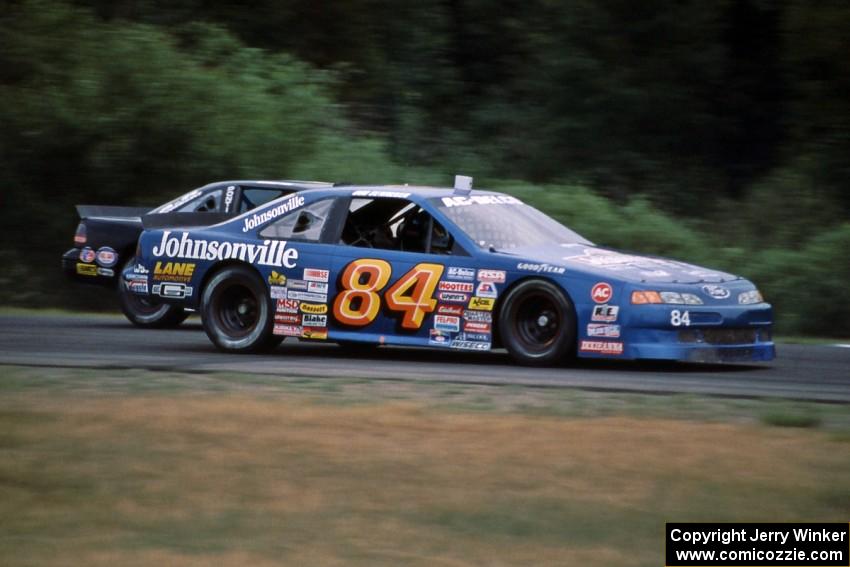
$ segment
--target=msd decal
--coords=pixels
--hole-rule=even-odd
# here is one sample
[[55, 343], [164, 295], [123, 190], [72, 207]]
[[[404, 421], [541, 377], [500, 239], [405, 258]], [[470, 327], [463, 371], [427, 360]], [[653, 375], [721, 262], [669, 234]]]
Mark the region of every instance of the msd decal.
[[299, 301], [295, 300], [287, 299], [278, 299], [276, 302], [276, 312], [293, 313], [298, 313], [299, 309]]
[[580, 352], [588, 352], [613, 355], [621, 355], [623, 352], [623, 342], [607, 341], [593, 341], [583, 340], [580, 344]]
[[610, 300], [613, 294], [613, 290], [610, 284], [603, 282], [599, 282], [592, 287], [591, 296], [594, 302], [603, 304]]
[[449, 281], [439, 281], [439, 290], [445, 292], [472, 293], [474, 286], [472, 283]]

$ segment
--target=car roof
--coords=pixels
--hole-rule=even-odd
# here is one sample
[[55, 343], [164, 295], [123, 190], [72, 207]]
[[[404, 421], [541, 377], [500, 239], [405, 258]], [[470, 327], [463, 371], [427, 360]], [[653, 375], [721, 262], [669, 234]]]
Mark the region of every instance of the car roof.
[[426, 198], [435, 198], [450, 196], [459, 196], [480, 195], [499, 194], [493, 191], [474, 189], [470, 192], [465, 190], [461, 191], [451, 187], [426, 186], [418, 185], [365, 185], [343, 184], [335, 184], [330, 187], [321, 187], [332, 190], [325, 193], [344, 195], [362, 192], [367, 192], [374, 193], [374, 195], [361, 195], [365, 197], [374, 196], [382, 196], [381, 193], [404, 193]]

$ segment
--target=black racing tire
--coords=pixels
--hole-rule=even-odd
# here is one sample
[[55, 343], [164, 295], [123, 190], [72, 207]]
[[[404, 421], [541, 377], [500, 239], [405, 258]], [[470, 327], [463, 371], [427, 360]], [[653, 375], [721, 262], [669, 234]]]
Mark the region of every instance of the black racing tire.
[[574, 354], [576, 345], [576, 317], [574, 305], [558, 286], [548, 280], [530, 279], [521, 282], [510, 290], [501, 303], [498, 321], [498, 328], [502, 344], [517, 363], [528, 366], [544, 366], [558, 364]]
[[[117, 286], [117, 293], [120, 308], [129, 321], [139, 328], [173, 328], [178, 326], [189, 316], [189, 312], [181, 307], [155, 301], [136, 294], [129, 291], [119, 272]], [[125, 263], [124, 267], [135, 264], [134, 256]]]
[[232, 353], [251, 353], [268, 351], [280, 344], [284, 337], [273, 335], [274, 319], [274, 311], [264, 283], [253, 270], [244, 266], [233, 265], [225, 267], [213, 275], [203, 289], [200, 311], [204, 330], [215, 346], [222, 351]]

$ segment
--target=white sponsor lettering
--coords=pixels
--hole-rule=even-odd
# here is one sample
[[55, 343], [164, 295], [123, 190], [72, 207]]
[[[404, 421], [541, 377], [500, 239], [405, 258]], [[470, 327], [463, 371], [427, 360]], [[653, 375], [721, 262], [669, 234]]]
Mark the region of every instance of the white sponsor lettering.
[[518, 263], [517, 269], [526, 271], [530, 271], [538, 273], [542, 273], [565, 274], [565, 268], [560, 266], [556, 266], [546, 263]]
[[506, 271], [500, 270], [480, 269], [482, 270], [478, 270], [477, 277], [478, 280], [485, 282], [504, 283], [506, 279]]
[[522, 201], [514, 197], [506, 195], [478, 195], [474, 196], [462, 196], [442, 197], [442, 204], [447, 207], [478, 205], [521, 205]]
[[405, 198], [409, 197], [410, 193], [408, 192], [384, 191], [384, 190], [377, 191], [375, 190], [359, 190], [352, 193], [353, 197], [376, 197], [399, 198]]
[[304, 197], [299, 195], [295, 195], [276, 206], [258, 213], [255, 213], [244, 219], [244, 225], [242, 231], [247, 232], [298, 208], [304, 205]]
[[299, 255], [296, 249], [286, 247], [286, 241], [278, 241], [264, 240], [262, 244], [251, 244], [240, 242], [233, 243], [189, 238], [189, 233], [184, 231], [179, 239], [175, 236], [171, 236], [171, 230], [164, 230], [160, 244], [153, 247], [152, 252], [155, 257], [182, 258], [200, 260], [214, 260], [237, 259], [254, 264], [277, 267], [295, 268]]
[[618, 338], [620, 337], [620, 325], [602, 324], [596, 324], [592, 323], [587, 325], [587, 332], [588, 336], [595, 337]]

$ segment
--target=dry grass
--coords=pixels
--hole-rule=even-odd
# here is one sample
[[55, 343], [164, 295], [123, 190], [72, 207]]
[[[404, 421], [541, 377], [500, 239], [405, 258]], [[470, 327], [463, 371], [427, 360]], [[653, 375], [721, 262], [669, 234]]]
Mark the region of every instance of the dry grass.
[[137, 395], [84, 398], [35, 392], [13, 392], [0, 399], [0, 565], [414, 565], [660, 565], [664, 521], [744, 521], [771, 520], [846, 521], [850, 507], [850, 444], [825, 432], [647, 418], [608, 417], [589, 419], [434, 410], [421, 401], [355, 406], [317, 404], [304, 395], [264, 399], [240, 393], [164, 396]]

